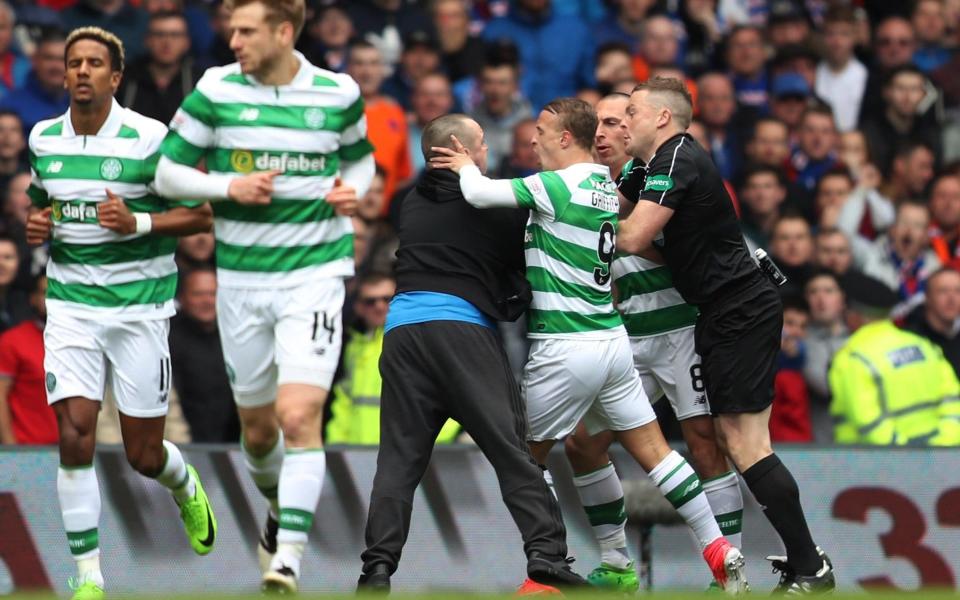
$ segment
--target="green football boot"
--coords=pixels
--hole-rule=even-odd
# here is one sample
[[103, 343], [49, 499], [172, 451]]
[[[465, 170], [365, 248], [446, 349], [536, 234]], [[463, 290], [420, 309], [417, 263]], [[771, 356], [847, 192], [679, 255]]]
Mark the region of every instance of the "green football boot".
[[213, 548], [216, 536], [217, 524], [212, 507], [205, 493], [198, 475], [193, 465], [187, 465], [187, 469], [195, 481], [195, 492], [194, 497], [180, 504], [180, 515], [184, 525], [185, 532], [192, 547], [198, 555], [207, 555]]
[[593, 586], [611, 591], [620, 592], [626, 594], [635, 594], [639, 588], [639, 580], [636, 571], [634, 562], [631, 561], [626, 568], [622, 569], [603, 563], [592, 571], [587, 577], [588, 583]]
[[73, 577], [69, 579], [68, 585], [74, 592], [70, 600], [104, 600], [106, 596], [104, 589], [91, 580], [87, 580], [78, 585]]

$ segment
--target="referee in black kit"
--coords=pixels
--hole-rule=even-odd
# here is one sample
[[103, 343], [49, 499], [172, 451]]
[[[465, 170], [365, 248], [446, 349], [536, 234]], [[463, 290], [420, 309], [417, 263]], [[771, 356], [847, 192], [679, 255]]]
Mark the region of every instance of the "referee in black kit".
[[629, 218], [619, 224], [617, 249], [640, 255], [652, 245], [663, 257], [683, 298], [701, 310], [695, 327], [695, 343], [702, 360], [703, 375], [720, 444], [739, 471], [787, 548], [786, 560], [775, 560], [773, 567], [782, 573], [777, 592], [796, 594], [826, 593], [836, 587], [832, 566], [826, 555], [814, 544], [805, 519], [795, 479], [772, 450], [768, 426], [782, 326], [782, 305], [776, 288], [758, 268], [746, 249], [733, 206], [722, 180], [708, 153], [686, 132], [692, 117], [692, 102], [684, 83], [676, 79], [654, 78], [633, 88], [622, 129], [627, 139], [627, 152], [648, 166], [633, 170], [621, 187], [626, 199], [639, 201]]
[[[380, 365], [382, 378], [380, 443], [367, 523], [359, 590], [387, 591], [409, 531], [414, 492], [429, 462], [436, 437], [448, 417], [457, 420], [472, 437], [496, 471], [503, 499], [521, 532], [528, 561], [526, 589], [533, 592], [548, 586], [585, 585], [585, 581], [571, 570], [567, 558], [566, 533], [558, 506], [528, 448], [525, 408], [495, 326], [495, 320], [516, 320], [526, 309], [533, 296], [524, 274], [523, 240], [526, 214], [515, 209], [480, 210], [470, 206], [462, 196], [458, 176], [452, 171], [427, 168], [403, 203], [399, 216], [397, 264], [397, 295], [390, 304]], [[486, 168], [487, 149], [480, 126], [468, 117], [454, 114], [436, 118], [423, 130], [421, 146], [428, 165], [432, 147], [451, 147], [454, 134], [483, 172]]]

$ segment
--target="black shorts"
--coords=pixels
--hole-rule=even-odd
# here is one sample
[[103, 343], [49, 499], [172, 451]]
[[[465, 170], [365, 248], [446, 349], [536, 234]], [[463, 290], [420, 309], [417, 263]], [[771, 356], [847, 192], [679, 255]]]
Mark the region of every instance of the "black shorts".
[[771, 405], [774, 397], [774, 385], [783, 324], [782, 303], [776, 288], [764, 278], [737, 292], [702, 308], [695, 329], [695, 344], [701, 360], [704, 383], [713, 415], [732, 413], [754, 413], [762, 411]]

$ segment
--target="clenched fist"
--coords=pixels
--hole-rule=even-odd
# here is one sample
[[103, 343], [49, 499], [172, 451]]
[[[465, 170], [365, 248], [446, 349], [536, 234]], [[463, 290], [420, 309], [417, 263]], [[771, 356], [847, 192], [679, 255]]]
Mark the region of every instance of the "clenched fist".
[[100, 225], [105, 228], [120, 234], [131, 234], [136, 232], [136, 219], [124, 203], [123, 199], [116, 195], [110, 190], [106, 189], [108, 200], [97, 205], [98, 219]]
[[28, 218], [26, 228], [26, 237], [28, 245], [39, 245], [50, 238], [50, 234], [52, 230], [53, 224], [51, 217], [52, 208], [48, 207], [39, 211], [31, 212]]
[[336, 178], [334, 186], [326, 196], [325, 201], [334, 207], [336, 214], [343, 216], [351, 216], [355, 214], [358, 201], [356, 190], [354, 187], [344, 184], [340, 178]]
[[273, 179], [282, 172], [274, 169], [273, 171], [256, 172], [234, 179], [229, 183], [228, 194], [230, 198], [240, 204], [249, 205], [262, 205], [269, 204], [274, 190]]

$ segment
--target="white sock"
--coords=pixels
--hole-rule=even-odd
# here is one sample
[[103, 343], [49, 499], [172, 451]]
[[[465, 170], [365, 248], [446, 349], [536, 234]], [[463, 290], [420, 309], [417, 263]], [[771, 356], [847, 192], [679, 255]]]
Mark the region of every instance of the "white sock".
[[616, 568], [625, 569], [630, 566], [630, 557], [626, 545], [625, 525], [627, 520], [622, 486], [612, 462], [602, 468], [586, 474], [574, 476], [574, 482], [582, 504], [601, 550], [601, 562]]
[[300, 571], [300, 562], [319, 500], [325, 473], [325, 452], [321, 449], [289, 449], [284, 459], [279, 481], [278, 494], [280, 508], [279, 513], [278, 548], [270, 567], [274, 569], [286, 566], [292, 569], [298, 578]]
[[743, 499], [736, 472], [731, 471], [722, 475], [702, 482], [702, 486], [712, 509], [721, 532], [734, 547], [741, 548], [742, 538]]
[[77, 563], [79, 584], [89, 580], [101, 587], [105, 586], [99, 562], [100, 551], [99, 546], [98, 524], [101, 511], [101, 501], [97, 477], [93, 465], [81, 467], [59, 467], [57, 478], [57, 489], [64, 524], [71, 553]]
[[175, 501], [179, 504], [194, 497], [196, 490], [196, 483], [189, 471], [181, 453], [175, 444], [163, 439], [163, 444], [166, 457], [166, 462], [161, 472], [154, 480], [171, 490]]
[[682, 516], [697, 538], [701, 552], [711, 543], [722, 536], [702, 488], [699, 478], [684, 458], [677, 451], [672, 451], [648, 474], [667, 499]]
[[543, 476], [546, 483], [551, 493], [557, 501], [559, 501], [555, 487], [555, 484], [552, 475], [547, 468], [543, 468]]
[[278, 430], [278, 438], [273, 448], [265, 454], [259, 457], [252, 455], [241, 441], [241, 445], [247, 469], [252, 479], [261, 493], [270, 502], [270, 511], [273, 517], [279, 519], [278, 488], [285, 455], [284, 437], [282, 430]]

